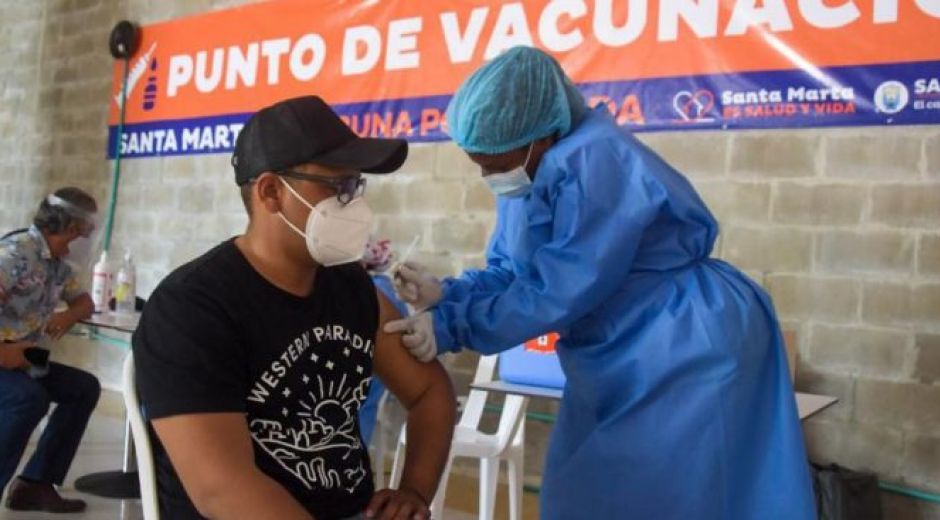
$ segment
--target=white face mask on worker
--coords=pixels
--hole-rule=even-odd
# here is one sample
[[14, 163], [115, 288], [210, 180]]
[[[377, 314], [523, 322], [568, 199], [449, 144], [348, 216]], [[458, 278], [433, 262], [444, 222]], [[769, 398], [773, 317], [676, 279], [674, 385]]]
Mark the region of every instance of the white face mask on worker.
[[280, 180], [293, 195], [311, 210], [306, 220], [305, 231], [292, 224], [279, 210], [278, 215], [289, 227], [304, 238], [309, 253], [316, 262], [326, 267], [358, 261], [362, 258], [372, 225], [372, 212], [363, 198], [357, 198], [344, 205], [335, 196], [325, 199], [314, 206], [298, 194], [282, 177]]
[[531, 188], [532, 182], [529, 176], [526, 168], [530, 159], [534, 143], [530, 144], [526, 158], [523, 164], [506, 172], [491, 174], [484, 176], [484, 180], [494, 194], [510, 198], [521, 197], [527, 194]]

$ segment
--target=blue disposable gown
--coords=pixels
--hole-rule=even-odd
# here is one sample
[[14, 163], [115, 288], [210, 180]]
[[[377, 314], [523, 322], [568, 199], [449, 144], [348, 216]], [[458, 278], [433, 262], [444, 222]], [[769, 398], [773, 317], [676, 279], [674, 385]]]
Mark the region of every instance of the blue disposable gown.
[[542, 519], [806, 519], [815, 517], [810, 475], [780, 331], [770, 299], [757, 285], [727, 263], [709, 258], [719, 227], [688, 181], [604, 113], [596, 111], [543, 155], [529, 194], [519, 199], [499, 198], [497, 226], [488, 248], [487, 267], [444, 282], [445, 296], [433, 311], [436, 337], [440, 350], [457, 350], [461, 345], [490, 355], [552, 330], [562, 334], [557, 349], [567, 380], [556, 426], [549, 445], [541, 495]]

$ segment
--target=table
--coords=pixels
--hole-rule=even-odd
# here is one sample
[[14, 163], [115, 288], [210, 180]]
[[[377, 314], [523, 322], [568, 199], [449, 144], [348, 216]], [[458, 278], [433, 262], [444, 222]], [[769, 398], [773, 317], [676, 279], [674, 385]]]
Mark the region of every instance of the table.
[[86, 320], [81, 320], [80, 323], [87, 325], [93, 328], [102, 328], [114, 330], [130, 334], [135, 331], [139, 323], [141, 313], [137, 312], [130, 314], [121, 314], [110, 312], [108, 313], [94, 314]]
[[[124, 462], [123, 469], [90, 474], [78, 478], [75, 482], [75, 488], [82, 492], [107, 498], [126, 499], [140, 498], [139, 480], [134, 453], [133, 439], [130, 430], [130, 423], [126, 421], [124, 441]], [[127, 334], [131, 334], [135, 331], [140, 319], [140, 313], [127, 314], [111, 313], [93, 314], [90, 318], [80, 321], [94, 332], [103, 329], [116, 331]]]
[[[498, 380], [487, 382], [476, 383], [469, 385], [473, 389], [508, 394], [520, 395], [530, 397], [562, 400], [562, 389], [510, 383]], [[797, 392], [795, 394], [800, 420], [804, 420], [830, 406], [838, 401], [837, 397]]]

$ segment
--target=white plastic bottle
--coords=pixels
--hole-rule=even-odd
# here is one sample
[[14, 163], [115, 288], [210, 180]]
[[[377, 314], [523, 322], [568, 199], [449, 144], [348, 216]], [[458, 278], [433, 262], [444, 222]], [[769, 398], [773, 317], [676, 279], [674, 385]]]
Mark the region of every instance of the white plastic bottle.
[[94, 305], [95, 313], [106, 313], [108, 309], [108, 305], [110, 297], [110, 292], [111, 272], [109, 264], [107, 251], [102, 251], [100, 258], [93, 268], [92, 277], [92, 298]]
[[114, 291], [114, 296], [116, 300], [116, 311], [121, 314], [131, 314], [135, 312], [136, 294], [136, 271], [132, 257], [131, 252], [128, 248], [125, 252], [123, 263], [116, 276]]

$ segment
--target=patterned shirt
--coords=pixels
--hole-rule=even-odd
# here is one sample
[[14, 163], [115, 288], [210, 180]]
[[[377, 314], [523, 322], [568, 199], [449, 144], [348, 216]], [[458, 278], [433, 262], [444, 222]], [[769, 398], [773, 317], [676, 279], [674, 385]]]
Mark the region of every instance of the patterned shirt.
[[70, 302], [85, 292], [69, 264], [62, 260], [54, 258], [43, 234], [33, 225], [28, 231], [12, 235], [0, 241], [0, 341], [38, 340], [45, 321], [53, 312], [60, 300]]

